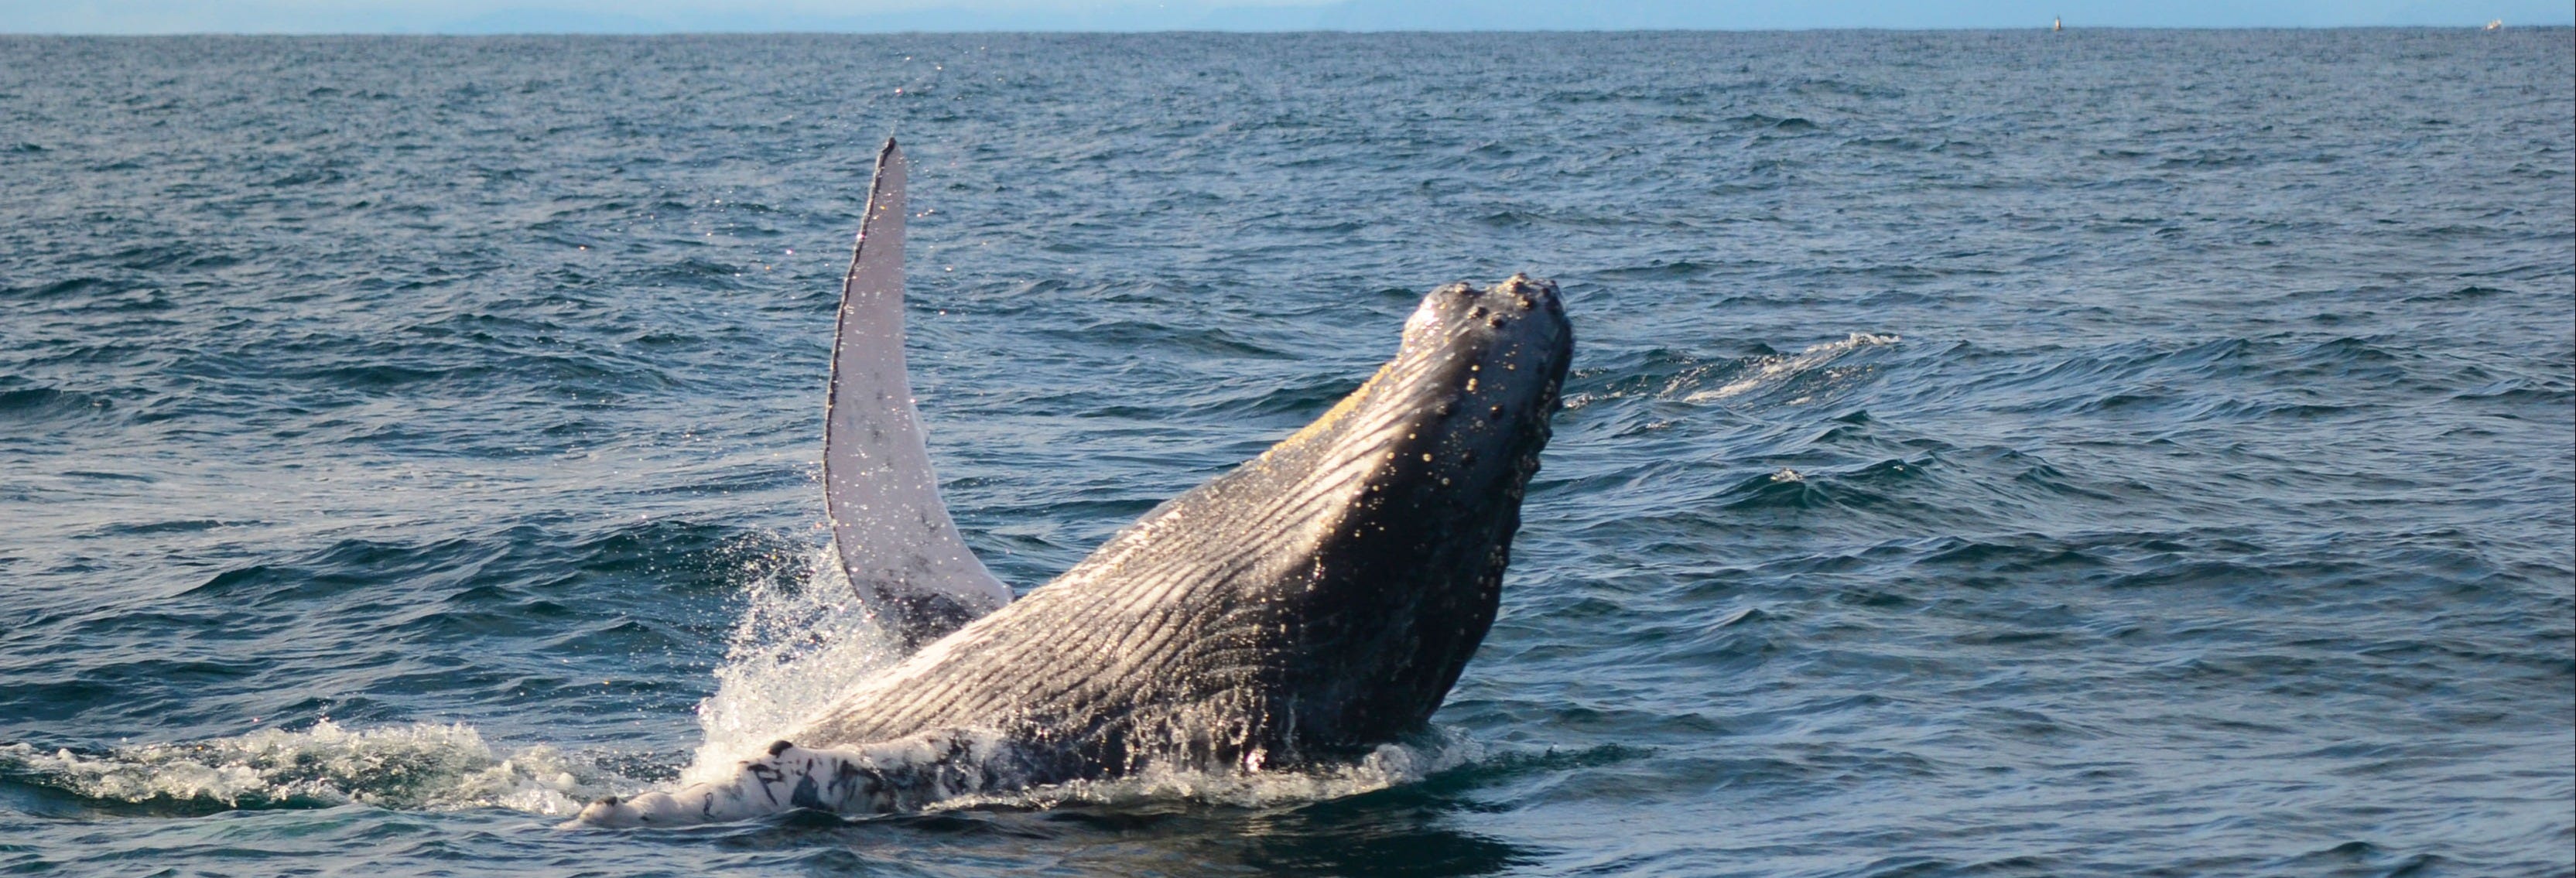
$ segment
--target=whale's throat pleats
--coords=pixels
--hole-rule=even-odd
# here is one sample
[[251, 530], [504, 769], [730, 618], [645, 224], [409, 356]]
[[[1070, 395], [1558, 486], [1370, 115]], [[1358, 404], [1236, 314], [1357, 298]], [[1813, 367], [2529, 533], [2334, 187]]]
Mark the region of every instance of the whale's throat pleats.
[[971, 728], [1029, 742], [1041, 776], [1097, 776], [1148, 765], [1279, 764], [1381, 744], [1425, 723], [1492, 622], [1522, 492], [1545, 438], [1564, 354], [1527, 363], [1521, 388], [1490, 380], [1482, 394], [1459, 376], [1503, 342], [1480, 330], [1413, 346], [1320, 420], [1241, 467], [1159, 506], [1055, 581], [911, 657], [859, 696], [792, 736], [802, 745], [837, 746]]

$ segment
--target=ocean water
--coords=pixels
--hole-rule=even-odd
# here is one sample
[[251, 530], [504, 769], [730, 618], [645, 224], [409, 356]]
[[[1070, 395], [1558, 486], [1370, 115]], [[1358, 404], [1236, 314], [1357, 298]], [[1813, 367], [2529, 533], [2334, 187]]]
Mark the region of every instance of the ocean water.
[[[2576, 868], [2576, 43], [2567, 29], [2361, 31], [0, 39], [0, 873], [142, 875], [2570, 875]], [[856, 820], [809, 813], [674, 831], [556, 830], [583, 799], [661, 786], [778, 728], [886, 662], [888, 649], [821, 558], [820, 413], [833, 309], [876, 143], [896, 131], [913, 157], [911, 368], [948, 501], [967, 540], [1006, 582], [1033, 588], [1153, 504], [1245, 459], [1321, 412], [1391, 354], [1405, 313], [1432, 286], [1528, 271], [1564, 285], [1579, 347], [1492, 634], [1421, 738], [1316, 775], [1162, 776]]]

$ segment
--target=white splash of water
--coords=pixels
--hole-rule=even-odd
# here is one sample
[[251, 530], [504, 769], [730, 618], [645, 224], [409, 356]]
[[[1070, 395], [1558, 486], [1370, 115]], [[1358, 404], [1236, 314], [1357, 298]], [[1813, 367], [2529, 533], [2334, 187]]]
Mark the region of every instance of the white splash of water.
[[1308, 767], [1297, 770], [1240, 770], [1210, 771], [1155, 768], [1112, 780], [1080, 781], [1044, 786], [1016, 792], [958, 797], [939, 803], [939, 808], [1003, 807], [1044, 809], [1069, 804], [1118, 805], [1180, 800], [1248, 808], [1261, 808], [1327, 800], [1362, 794], [1421, 781], [1431, 775], [1484, 759], [1488, 748], [1462, 733], [1435, 727], [1435, 740], [1381, 745], [1354, 763]]
[[1852, 332], [1845, 340], [1812, 345], [1793, 355], [1765, 357], [1758, 360], [1748, 374], [1719, 388], [1691, 393], [1682, 399], [1686, 402], [1707, 402], [1731, 398], [1762, 387], [1774, 385], [1829, 362], [1845, 354], [1865, 347], [1894, 344], [1901, 340], [1899, 336]]
[[[25, 744], [0, 745], [0, 770], [22, 773], [90, 798], [139, 803], [195, 803], [237, 807], [302, 807], [355, 803], [387, 808], [440, 810], [493, 807], [567, 817], [603, 795], [629, 795], [657, 785], [620, 775], [590, 759], [539, 744], [502, 753], [469, 724], [424, 724], [352, 730], [326, 719], [303, 731], [266, 730], [203, 741], [121, 747], [106, 753], [43, 752]], [[705, 739], [677, 786], [730, 778], [738, 764], [902, 658], [893, 638], [873, 620], [825, 548], [812, 554], [804, 569], [754, 580], [717, 676], [718, 691], [698, 706]], [[995, 806], [1023, 808], [1186, 800], [1255, 808], [1344, 797], [1410, 783], [1483, 757], [1484, 746], [1445, 729], [1433, 741], [1384, 745], [1352, 763], [1287, 770], [1152, 770], [1113, 780], [1073, 782], [1014, 792], [949, 798], [932, 806], [935, 810]]]
[[[571, 815], [600, 795], [627, 795], [652, 786], [543, 744], [502, 753], [467, 724], [428, 724], [350, 729], [326, 719], [303, 731], [265, 729], [234, 737], [122, 747], [100, 754], [39, 750], [27, 744], [0, 745], [0, 769], [34, 776], [46, 784], [106, 801], [188, 803], [257, 808], [357, 803], [396, 809], [506, 808], [545, 815]], [[682, 783], [731, 773], [735, 764], [900, 657], [890, 637], [870, 618], [826, 549], [816, 552], [802, 570], [755, 580], [717, 676], [719, 690], [698, 707], [705, 738]]]
[[679, 782], [683, 785], [730, 778], [739, 760], [756, 755], [786, 730], [797, 727], [903, 656], [893, 639], [866, 610], [828, 547], [812, 552], [801, 575], [791, 572], [755, 580], [746, 596], [745, 608], [729, 642], [726, 658], [715, 673], [719, 689], [697, 707], [705, 738]]
[[136, 745], [90, 756], [62, 749], [47, 754], [25, 744], [0, 745], [0, 764], [43, 778], [45, 782], [94, 799], [131, 802], [199, 802], [244, 807], [357, 803], [400, 809], [449, 809], [499, 807], [550, 815], [576, 813], [589, 798], [636, 784], [541, 745], [501, 755], [468, 725], [423, 724], [352, 731], [325, 719], [305, 731], [262, 730], [239, 736], [184, 743]]

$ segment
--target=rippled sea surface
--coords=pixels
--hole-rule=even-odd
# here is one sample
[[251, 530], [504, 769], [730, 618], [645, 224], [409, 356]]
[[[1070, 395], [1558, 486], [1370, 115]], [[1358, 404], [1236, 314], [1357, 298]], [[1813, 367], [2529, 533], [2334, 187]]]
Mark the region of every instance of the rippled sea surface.
[[[2576, 870], [2576, 45], [2567, 30], [2266, 32], [0, 39], [0, 871], [16, 874], [741, 874], [2566, 875]], [[893, 130], [913, 156], [911, 364], [945, 491], [968, 542], [1020, 589], [1047, 580], [1151, 505], [1245, 459], [1320, 413], [1393, 352], [1404, 316], [1432, 286], [1528, 271], [1564, 284], [1579, 349], [1493, 631], [1421, 742], [1335, 778], [1179, 778], [1102, 793], [855, 820], [809, 814], [675, 831], [556, 831], [567, 806], [671, 781], [702, 744], [731, 742], [831, 694], [867, 633], [844, 589], [818, 576], [820, 405], [833, 310], [876, 143]]]

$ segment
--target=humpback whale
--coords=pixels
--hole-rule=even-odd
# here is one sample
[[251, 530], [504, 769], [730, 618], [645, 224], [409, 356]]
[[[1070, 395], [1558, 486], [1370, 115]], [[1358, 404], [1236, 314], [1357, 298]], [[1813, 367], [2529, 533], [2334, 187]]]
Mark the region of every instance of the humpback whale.
[[891, 139], [881, 151], [840, 312], [826, 431], [826, 503], [842, 563], [872, 611], [916, 650], [718, 781], [590, 804], [575, 823], [626, 827], [731, 820], [796, 808], [865, 813], [914, 809], [953, 796], [1125, 776], [1149, 769], [1268, 772], [1343, 761], [1425, 727], [1492, 623], [1526, 485], [1537, 469], [1573, 344], [1555, 284], [1517, 275], [1484, 289], [1457, 283], [1431, 291], [1405, 323], [1398, 353], [1361, 386], [1313, 422], [1248, 462], [1151, 510], [1067, 572], [1016, 600], [967, 550], [939, 499], [903, 373], [901, 315], [905, 161]]

